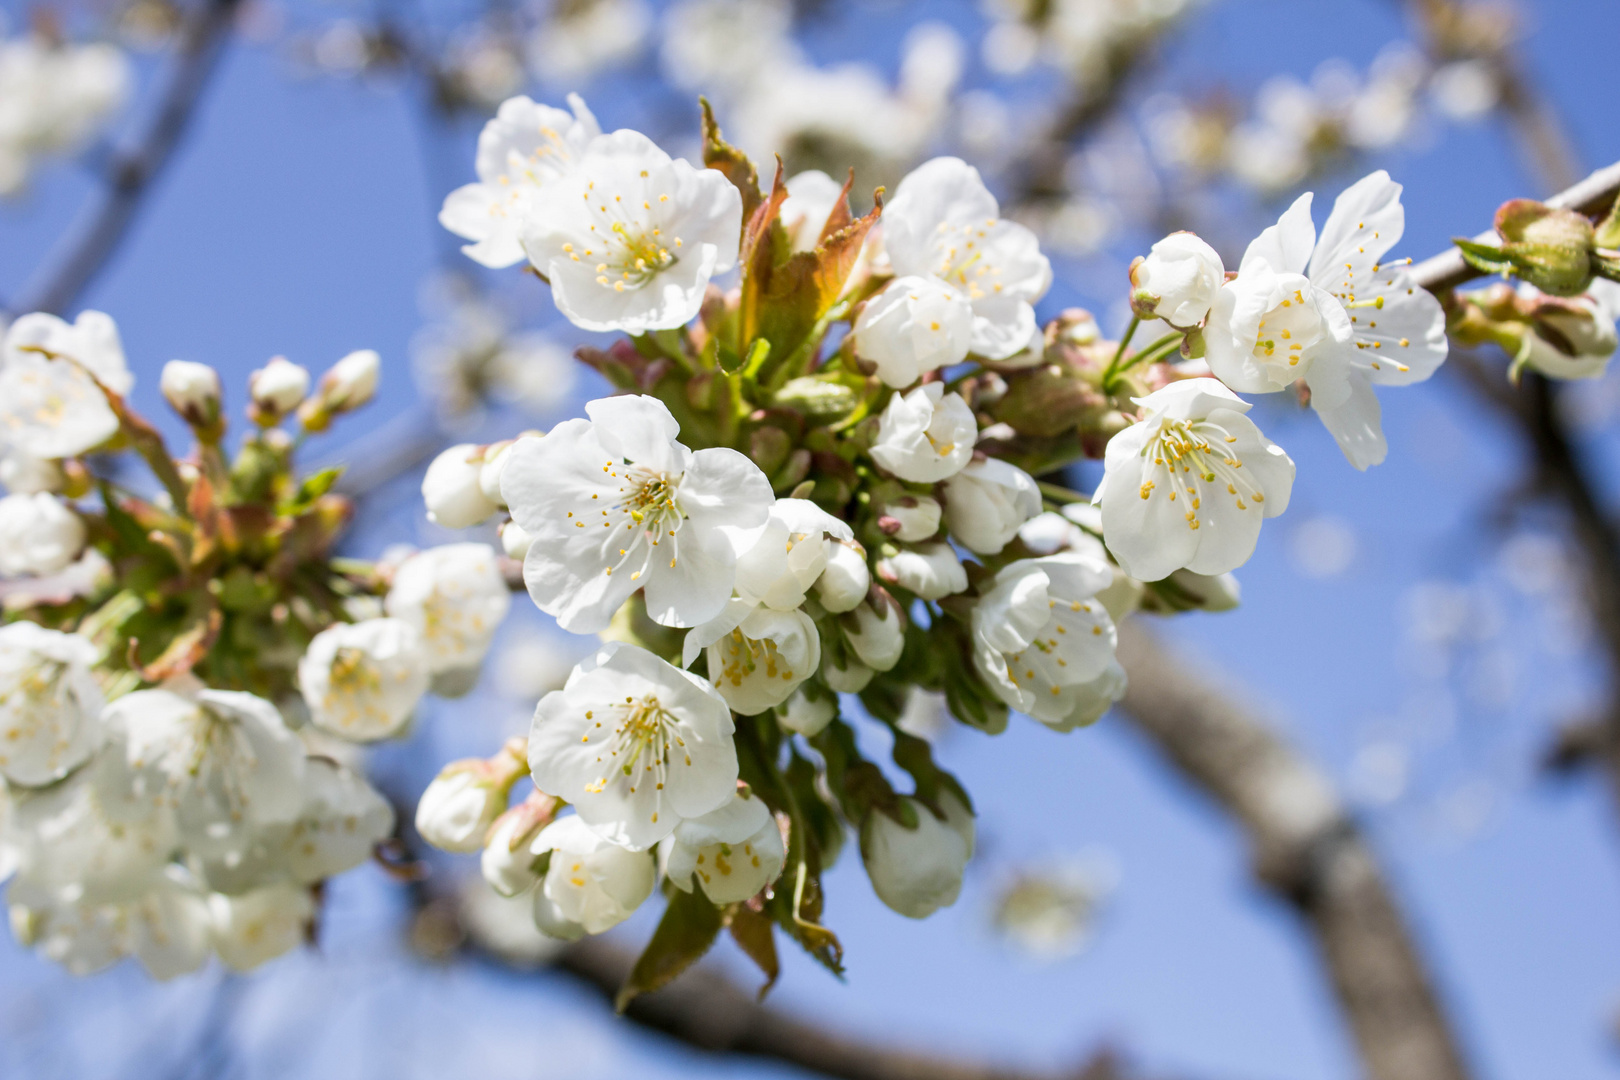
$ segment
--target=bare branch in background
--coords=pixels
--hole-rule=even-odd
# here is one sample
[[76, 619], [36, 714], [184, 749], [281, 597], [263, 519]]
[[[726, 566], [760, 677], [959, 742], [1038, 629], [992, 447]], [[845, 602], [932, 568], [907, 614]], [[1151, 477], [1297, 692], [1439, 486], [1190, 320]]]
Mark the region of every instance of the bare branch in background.
[[231, 28], [240, 0], [202, 0], [181, 25], [174, 49], [174, 70], [148, 129], [133, 148], [113, 155], [108, 163], [105, 187], [78, 227], [72, 229], [61, 253], [40, 282], [26, 293], [17, 310], [62, 313], [73, 304], [102, 269], [126, 233], [153, 182], [170, 159], [195, 112]]
[[1329, 779], [1217, 686], [1190, 672], [1188, 664], [1163, 646], [1135, 620], [1121, 625], [1118, 656], [1130, 675], [1130, 687], [1122, 704], [1135, 725], [1154, 741], [1179, 771], [1243, 825], [1253, 845], [1256, 877], [1303, 916], [1313, 934], [1370, 1076], [1376, 1080], [1463, 1080], [1468, 1074], [1456, 1040], [1394, 896], [1370, 847], [1341, 802]]

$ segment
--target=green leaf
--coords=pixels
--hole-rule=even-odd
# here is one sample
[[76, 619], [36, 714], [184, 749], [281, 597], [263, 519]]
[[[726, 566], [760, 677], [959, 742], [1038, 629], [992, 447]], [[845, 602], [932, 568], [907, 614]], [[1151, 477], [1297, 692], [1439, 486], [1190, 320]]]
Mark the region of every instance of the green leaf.
[[759, 991], [758, 997], [762, 1001], [778, 979], [780, 972], [779, 960], [774, 939], [774, 924], [767, 916], [744, 905], [738, 907], [731, 916], [729, 931], [733, 939], [766, 977], [766, 981]]
[[1505, 251], [1497, 247], [1458, 237], [1452, 241], [1458, 247], [1465, 261], [1472, 267], [1485, 273], [1511, 274], [1514, 270], [1514, 264]]
[[654, 991], [668, 984], [705, 954], [715, 941], [722, 927], [721, 913], [698, 888], [689, 893], [672, 888], [665, 913], [647, 946], [615, 998], [615, 1010], [621, 1013], [638, 994]]
[[296, 515], [306, 509], [322, 496], [331, 490], [347, 467], [340, 465], [321, 470], [304, 478], [291, 502], [279, 509], [281, 514], [288, 515]]

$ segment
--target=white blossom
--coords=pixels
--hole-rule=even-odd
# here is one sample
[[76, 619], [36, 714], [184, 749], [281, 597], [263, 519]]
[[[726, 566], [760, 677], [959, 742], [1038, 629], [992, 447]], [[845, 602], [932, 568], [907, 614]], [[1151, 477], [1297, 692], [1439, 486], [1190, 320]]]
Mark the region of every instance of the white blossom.
[[741, 234], [741, 197], [736, 187], [721, 173], [672, 158], [639, 132], [623, 130], [592, 140], [573, 171], [540, 189], [521, 236], [531, 263], [549, 280], [556, 308], [581, 329], [635, 333], [679, 327], [697, 315], [710, 278], [735, 266]]
[[338, 414], [354, 410], [369, 402], [375, 394], [380, 374], [380, 355], [373, 350], [357, 350], [347, 354], [323, 374], [319, 387], [319, 396], [327, 412]]
[[879, 561], [876, 568], [879, 577], [887, 583], [899, 586], [925, 600], [936, 600], [967, 589], [967, 576], [959, 557], [949, 544], [940, 542], [904, 549]]
[[38, 313], [24, 315], [11, 324], [0, 347], [0, 438], [33, 457], [52, 459], [72, 457], [96, 447], [118, 431], [118, 421], [101, 387], [122, 395], [134, 387], [114, 320], [100, 312], [84, 311], [71, 326], [53, 315]]
[[292, 823], [301, 808], [305, 750], [272, 704], [248, 693], [202, 689], [190, 697], [162, 689], [135, 691], [111, 702], [102, 713], [109, 741], [105, 759], [96, 770], [98, 798], [117, 817], [146, 816], [153, 801], [171, 807], [187, 849], [206, 855], [220, 855], [249, 846], [255, 827]]
[[998, 554], [1017, 534], [1020, 527], [1041, 510], [1040, 490], [1032, 477], [1015, 466], [996, 458], [987, 458], [971, 463], [944, 482], [945, 520], [951, 535], [971, 551], [986, 555]]
[[1303, 195], [1248, 247], [1236, 278], [1220, 290], [1205, 330], [1206, 358], [1212, 372], [1235, 391], [1254, 393], [1281, 391], [1302, 378], [1310, 390], [1312, 405], [1353, 466], [1362, 470], [1383, 460], [1387, 451], [1374, 384], [1407, 385], [1429, 378], [1447, 355], [1445, 316], [1437, 299], [1411, 279], [1407, 260], [1380, 262], [1405, 231], [1400, 186], [1379, 170], [1342, 192], [1318, 238], [1310, 217], [1311, 194]]
[[876, 895], [891, 909], [910, 918], [925, 918], [940, 908], [953, 905], [959, 895], [965, 866], [974, 851], [975, 831], [972, 813], [948, 792], [941, 792], [938, 802], [945, 815], [943, 821], [918, 799], [902, 798], [917, 817], [917, 826], [911, 829], [880, 812], [871, 813], [861, 829], [860, 843], [863, 860]]
[[213, 945], [221, 960], [233, 970], [241, 972], [251, 970], [304, 944], [315, 916], [315, 904], [308, 888], [290, 883], [278, 883], [236, 896], [212, 894], [209, 899], [213, 920]]
[[734, 789], [738, 768], [731, 711], [711, 684], [662, 660], [642, 648], [612, 641], [574, 669], [563, 689], [547, 694], [536, 707], [528, 744], [529, 761], [536, 788], [574, 804], [581, 821], [616, 844], [643, 850], [656, 844], [684, 818], [700, 816], [717, 806]]
[[959, 393], [945, 393], [943, 385], [937, 382], [923, 385], [903, 395], [894, 393], [881, 415], [877, 438], [870, 450], [871, 457], [883, 468], [901, 479], [917, 483], [933, 483], [955, 474], [971, 460], [978, 433], [977, 420]]
[[101, 746], [103, 696], [91, 671], [98, 658], [98, 649], [85, 637], [50, 630], [24, 620], [0, 628], [0, 726], [6, 733], [0, 741], [0, 774], [13, 785], [38, 786], [56, 781], [90, 757]]
[[735, 590], [744, 600], [787, 612], [798, 608], [827, 567], [829, 559], [842, 544], [854, 542], [850, 525], [822, 510], [812, 502], [802, 499], [778, 499], [772, 504], [766, 526], [759, 539], [737, 560]]
[[827, 611], [837, 613], [851, 610], [863, 600], [869, 591], [871, 580], [864, 548], [857, 542], [850, 540], [831, 543], [826, 547], [826, 565], [816, 582], [815, 589], [817, 597]]
[[646, 0], [587, 0], [550, 7], [546, 21], [538, 27], [527, 43], [528, 63], [534, 73], [546, 82], [568, 85], [584, 82], [608, 67], [634, 59], [640, 52], [652, 22], [652, 14]]
[[658, 855], [665, 876], [678, 888], [690, 893], [695, 881], [714, 904], [722, 905], [746, 901], [780, 877], [786, 854], [781, 832], [770, 810], [758, 797], [740, 792], [704, 816], [682, 822], [659, 846]]
[[524, 801], [502, 813], [491, 827], [481, 856], [480, 867], [482, 875], [494, 890], [504, 896], [517, 896], [529, 890], [539, 882], [540, 876], [534, 866], [536, 859], [530, 847], [538, 831], [549, 823], [558, 805], [556, 800], [535, 790]]
[[938, 278], [909, 276], [896, 279], [865, 303], [853, 329], [856, 356], [877, 366], [877, 375], [889, 386], [903, 388], [914, 384], [923, 374], [961, 362], [969, 352], [974, 320], [973, 309], [966, 297]]
[[1049, 725], [1063, 724], [1090, 699], [1085, 688], [1113, 663], [1117, 635], [1113, 621], [1096, 594], [1112, 582], [1111, 572], [1082, 556], [1067, 553], [1013, 562], [999, 571], [982, 593], [973, 611], [974, 666], [985, 682], [1007, 706]]
[[34, 34], [0, 42], [0, 195], [13, 195], [24, 187], [36, 156], [71, 151], [87, 142], [127, 98], [132, 81], [129, 61], [119, 48], [103, 42], [81, 44], [60, 42], [45, 34]]
[[53, 494], [41, 492], [33, 494], [13, 494], [0, 498], [0, 576], [45, 575], [56, 573], [66, 568], [82, 551], [86, 537], [85, 526], [79, 516]]
[[287, 833], [286, 856], [288, 870], [294, 880], [308, 885], [348, 870], [367, 860], [375, 847], [392, 833], [395, 817], [391, 804], [358, 773], [327, 758], [311, 756], [305, 760], [302, 806]]
[[416, 630], [420, 649], [431, 674], [480, 665], [510, 607], [510, 593], [492, 548], [482, 543], [459, 543], [434, 547], [409, 556], [396, 570], [384, 605], [388, 615], [411, 625]]
[[909, 494], [882, 505], [879, 523], [886, 531], [891, 527], [884, 519], [893, 522], [893, 538], [906, 543], [914, 543], [934, 538], [938, 532], [942, 516], [941, 504], [931, 496]]
[[0, 449], [0, 483], [10, 492], [20, 494], [31, 494], [43, 492], [60, 492], [66, 485], [66, 478], [59, 463], [53, 460], [36, 457], [18, 448], [12, 447]]
[[195, 971], [205, 963], [211, 951], [212, 919], [205, 897], [180, 867], [170, 866], [136, 897], [116, 902], [67, 901], [47, 894], [23, 880], [14, 884], [7, 897], [13, 930], [20, 943], [31, 946], [75, 975], [91, 974], [133, 954], [154, 978], [164, 980]]
[[430, 677], [416, 630], [408, 623], [394, 618], [374, 618], [351, 624], [335, 624], [315, 636], [298, 665], [298, 685], [310, 709], [312, 723], [326, 732], [351, 741], [373, 741], [394, 735], [406, 724], [427, 687]]
[[1294, 476], [1293, 460], [1243, 415], [1251, 407], [1215, 379], [1197, 378], [1173, 383], [1137, 401], [1144, 418], [1111, 439], [1106, 450], [1104, 476], [1092, 500], [1102, 508], [1103, 538], [1124, 572], [1142, 581], [1157, 581], [1182, 566], [1202, 574], [1221, 574], [1241, 566], [1254, 551], [1263, 518], [1280, 515], [1287, 507]]
[[858, 693], [868, 685], [875, 674], [872, 669], [861, 663], [851, 652], [840, 663], [837, 657], [831, 653], [826, 654], [821, 669], [821, 677], [830, 689], [837, 693]]
[[101, 795], [96, 764], [73, 773], [59, 783], [33, 791], [13, 789], [13, 808], [8, 829], [17, 864], [15, 880], [60, 903], [116, 904], [133, 899], [152, 887], [181, 844], [173, 810], [151, 799], [128, 813], [122, 805], [111, 809]]
[[597, 121], [578, 94], [567, 96], [571, 112], [536, 103], [524, 95], [505, 100], [480, 134], [475, 162], [478, 181], [456, 189], [446, 197], [438, 221], [451, 232], [475, 242], [461, 249], [473, 260], [491, 268], [507, 267], [524, 259], [521, 237], [534, 213], [536, 197], [542, 188], [574, 170], [591, 140], [602, 133]]
[[821, 642], [814, 622], [802, 611], [757, 607], [744, 600], [733, 600], [718, 617], [689, 631], [683, 647], [683, 664], [689, 666], [706, 647], [709, 677], [731, 709], [743, 715], [756, 715], [784, 702], [821, 664]]
[[1044, 295], [1051, 283], [1051, 270], [1034, 234], [1022, 225], [1001, 219], [997, 201], [984, 185], [977, 170], [957, 158], [943, 157], [927, 162], [902, 179], [892, 200], [884, 207], [884, 244], [897, 276], [934, 276], [965, 296], [972, 307], [971, 351], [992, 360], [1014, 355], [1028, 344], [1035, 326], [1033, 303]]
[[1225, 268], [1218, 254], [1209, 244], [1193, 233], [1183, 231], [1172, 233], [1154, 244], [1148, 256], [1133, 264], [1130, 273], [1133, 290], [1133, 308], [1144, 318], [1158, 318], [1175, 328], [1189, 330], [1202, 324], [1225, 281]]
[[680, 428], [666, 406], [653, 397], [602, 398], [585, 406], [589, 418], [564, 421], [543, 438], [519, 440], [503, 473], [502, 489], [514, 520], [534, 539], [524, 563], [525, 582], [535, 603], [567, 630], [584, 634], [606, 628], [614, 613], [633, 592], [644, 588], [649, 616], [667, 626], [694, 626], [718, 614], [732, 594], [738, 556], [758, 539], [774, 500], [768, 480], [752, 461], [729, 447], [691, 451], [674, 440]]
[[536, 896], [536, 917], [542, 931], [557, 936], [571, 926], [585, 933], [599, 934], [628, 918], [650, 895], [656, 881], [655, 858], [648, 852], [630, 850], [610, 841], [586, 825], [581, 816], [567, 816], [549, 825], [538, 834], [530, 850], [537, 856], [551, 851], [550, 867]]

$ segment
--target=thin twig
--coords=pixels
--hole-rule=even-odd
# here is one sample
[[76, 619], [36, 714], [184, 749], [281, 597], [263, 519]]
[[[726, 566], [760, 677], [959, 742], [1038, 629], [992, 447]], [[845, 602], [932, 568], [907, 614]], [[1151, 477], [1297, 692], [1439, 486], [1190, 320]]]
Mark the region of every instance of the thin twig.
[[17, 310], [62, 313], [73, 304], [102, 269], [126, 233], [153, 182], [167, 164], [193, 116], [230, 30], [240, 0], [202, 0], [184, 22], [177, 37], [173, 74], [148, 129], [134, 148], [111, 157], [105, 187], [68, 238], [64, 251], [38, 285], [26, 292]]

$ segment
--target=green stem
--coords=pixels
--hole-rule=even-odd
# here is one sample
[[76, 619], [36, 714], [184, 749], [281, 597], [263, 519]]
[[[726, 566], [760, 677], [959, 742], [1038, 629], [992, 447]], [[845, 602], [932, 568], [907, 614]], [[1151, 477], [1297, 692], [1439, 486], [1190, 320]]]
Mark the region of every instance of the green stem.
[[1156, 362], [1176, 349], [1185, 335], [1180, 332], [1172, 332], [1161, 337], [1120, 365], [1111, 364], [1109, 370], [1105, 373], [1103, 383], [1105, 392], [1112, 393], [1120, 377], [1133, 368], [1149, 363]]
[[1117, 372], [1120, 362], [1141, 321], [1139, 316], [1133, 314], [1130, 322], [1116, 349], [1115, 353], [1103, 375], [1103, 383], [1105, 387], [1110, 386]]
[[1058, 484], [1038, 480], [1037, 485], [1043, 495], [1054, 502], [1063, 505], [1086, 502], [1090, 502], [1090, 496], [1078, 492]]

